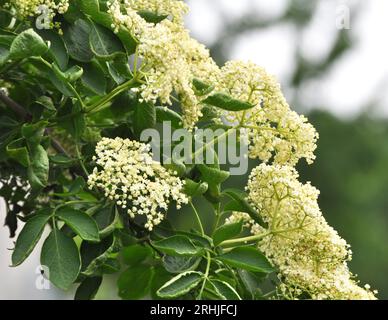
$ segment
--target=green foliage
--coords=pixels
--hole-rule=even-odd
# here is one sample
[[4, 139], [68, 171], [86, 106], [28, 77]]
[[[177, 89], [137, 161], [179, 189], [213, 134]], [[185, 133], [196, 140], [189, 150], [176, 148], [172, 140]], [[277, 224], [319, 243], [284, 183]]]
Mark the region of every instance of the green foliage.
[[[163, 164], [166, 169], [173, 171], [185, 182], [184, 191], [191, 200], [209, 204], [208, 212], [195, 212], [196, 218], [186, 218], [199, 224], [184, 228], [178, 228], [170, 217], [151, 232], [143, 228], [141, 222], [131, 218], [98, 188], [89, 189], [86, 182], [95, 165], [95, 144], [103, 137], [119, 137], [137, 140], [145, 129], [154, 128], [168, 120], [176, 130], [184, 127], [183, 114], [175, 104], [171, 107], [144, 101], [135, 89], [142, 85], [143, 79], [139, 79], [140, 58], [136, 50], [137, 41], [126, 29], [112, 30], [112, 17], [105, 12], [105, 1], [92, 0], [82, 1], [71, 1], [71, 9], [60, 18], [62, 34], [55, 30], [34, 30], [28, 21], [16, 20], [15, 26], [8, 30], [8, 14], [0, 10], [0, 78], [0, 86], [7, 85], [7, 93], [0, 93], [0, 194], [8, 203], [6, 223], [13, 237], [18, 228], [18, 221], [25, 223], [17, 237], [12, 256], [12, 265], [17, 266], [25, 261], [41, 238], [44, 230], [51, 231], [41, 247], [41, 264], [48, 268], [50, 281], [59, 288], [66, 290], [77, 284], [75, 299], [86, 300], [95, 298], [106, 274], [118, 274], [118, 295], [124, 299], [169, 299], [173, 298], [196, 299], [227, 299], [256, 298], [262, 283], [251, 281], [245, 271], [259, 272], [265, 279], [273, 270], [263, 255], [252, 247], [240, 248], [245, 231], [241, 223], [223, 225], [225, 214], [233, 210], [249, 213], [254, 220], [262, 224], [259, 213], [247, 203], [243, 193], [230, 190], [223, 191], [223, 185], [231, 178], [227, 168], [220, 167], [216, 152], [209, 147], [214, 163], [192, 165], [175, 158], [173, 164]], [[213, 125], [219, 109], [237, 111], [251, 109], [252, 105], [221, 93], [213, 93], [215, 86], [194, 78], [191, 86], [198, 97], [203, 97], [203, 115], [198, 127]], [[140, 15], [149, 22], [156, 24], [171, 17], [143, 10]], [[201, 220], [205, 214], [215, 218], [214, 224], [204, 224]], [[236, 248], [230, 248], [229, 240], [237, 241]], [[138, 63], [136, 70], [132, 60]]]

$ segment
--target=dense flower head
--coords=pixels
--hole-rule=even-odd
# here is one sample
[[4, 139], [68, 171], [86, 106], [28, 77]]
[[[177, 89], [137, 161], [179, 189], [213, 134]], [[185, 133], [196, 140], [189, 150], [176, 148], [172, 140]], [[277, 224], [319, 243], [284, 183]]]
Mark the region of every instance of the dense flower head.
[[[183, 14], [187, 12], [187, 7], [183, 2], [174, 0], [166, 1], [126, 1], [122, 3], [116, 0], [109, 3], [109, 12], [113, 17], [115, 29], [126, 28], [136, 37], [139, 43], [137, 50], [138, 57], [142, 60], [141, 72], [146, 82], [134, 90], [139, 91], [144, 100], [154, 102], [158, 100], [163, 104], [171, 105], [173, 94], [181, 102], [185, 127], [192, 128], [201, 116], [201, 104], [194, 92], [192, 82], [194, 77], [202, 77], [204, 80], [214, 78], [219, 70], [216, 64], [211, 58], [208, 49], [190, 36], [189, 31], [183, 26]], [[172, 16], [171, 20], [167, 18], [157, 24], [149, 23], [138, 14], [142, 11], [151, 9], [158, 13]]]
[[291, 110], [282, 93], [280, 86], [274, 77], [270, 75], [262, 68], [251, 62], [229, 61], [221, 70], [217, 89], [229, 94], [234, 98], [252, 104], [253, 108], [246, 111], [231, 112], [227, 111], [223, 112], [226, 121], [246, 128], [250, 143], [250, 149], [249, 154], [251, 158], [258, 158], [266, 163], [273, 157], [274, 163], [295, 165], [299, 159], [305, 158], [309, 164], [316, 158], [314, 154], [318, 134], [312, 125], [308, 122], [306, 117], [302, 116]]
[[153, 161], [149, 146], [145, 144], [127, 139], [117, 138], [113, 139], [104, 138], [97, 144], [95, 161], [97, 165], [89, 177], [88, 182], [90, 188], [96, 187], [100, 188], [105, 192], [105, 196], [110, 199], [115, 201], [117, 205], [127, 210], [131, 218], [138, 216], [144, 216], [146, 219], [145, 228], [151, 230], [163, 220], [171, 200], [175, 200], [178, 209], [183, 204], [188, 203], [188, 197], [182, 192], [184, 182], [173, 173], [164, 168], [160, 163]]
[[261, 164], [252, 171], [247, 187], [249, 203], [257, 210], [268, 225], [268, 228], [263, 228], [252, 220], [248, 214], [236, 212], [228, 219], [227, 223], [243, 220], [252, 233], [259, 236], [258, 247], [271, 261], [279, 270], [279, 278], [281, 282], [278, 289], [286, 298], [298, 298], [302, 293], [307, 293], [314, 299], [375, 299], [374, 294], [368, 289], [360, 288], [347, 266], [347, 261], [351, 260], [351, 252], [349, 246], [325, 220], [316, 201], [320, 192], [309, 183], [303, 184], [298, 181], [298, 174], [294, 168], [287, 166]]
[[16, 9], [18, 15], [23, 18], [32, 17], [42, 13], [38, 10], [40, 6], [45, 6], [47, 9], [51, 19], [57, 14], [62, 14], [66, 13], [69, 7], [69, 0], [59, 0], [55, 1], [49, 0], [10, 0], [8, 4]]

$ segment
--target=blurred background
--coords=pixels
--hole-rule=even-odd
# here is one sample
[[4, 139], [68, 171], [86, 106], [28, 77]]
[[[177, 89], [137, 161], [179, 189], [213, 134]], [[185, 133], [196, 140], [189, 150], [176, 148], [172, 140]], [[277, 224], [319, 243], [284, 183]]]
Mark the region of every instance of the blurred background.
[[[309, 166], [301, 163], [299, 167], [303, 181], [310, 181], [321, 190], [320, 205], [327, 220], [351, 244], [353, 251], [352, 271], [358, 275], [362, 283], [368, 283], [379, 292], [379, 299], [388, 299], [388, 281], [385, 274], [388, 269], [388, 65], [388, 42], [384, 39], [388, 29], [388, 1], [384, 0], [238, 0], [190, 0], [191, 13], [187, 19], [187, 25], [194, 37], [207, 45], [220, 66], [228, 59], [251, 60], [264, 67], [278, 78], [289, 103], [297, 112], [306, 114], [320, 133], [316, 162]], [[39, 263], [38, 250], [19, 268], [10, 268], [10, 251], [6, 249], [14, 246], [6, 227], [0, 227], [0, 299], [66, 299], [72, 297], [72, 293], [63, 293], [53, 289], [40, 291], [35, 284], [39, 276], [35, 271]], [[114, 278], [107, 278], [97, 297], [110, 299], [116, 297]], [[235, 187], [244, 186], [247, 178], [239, 177], [230, 182]], [[0, 203], [0, 219], [4, 220], [4, 205]], [[181, 219], [191, 212], [185, 210], [176, 216]], [[205, 207], [200, 213], [207, 213]]]

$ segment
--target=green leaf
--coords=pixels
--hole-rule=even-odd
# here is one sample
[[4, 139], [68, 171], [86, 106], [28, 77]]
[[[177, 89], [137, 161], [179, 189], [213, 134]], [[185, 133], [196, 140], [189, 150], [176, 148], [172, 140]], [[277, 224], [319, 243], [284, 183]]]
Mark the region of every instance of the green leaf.
[[111, 256], [119, 251], [121, 245], [118, 239], [113, 235], [105, 238], [99, 243], [94, 243], [83, 241], [81, 245], [82, 270], [82, 274], [86, 276], [101, 275], [101, 269], [106, 262]]
[[237, 292], [229, 283], [215, 279], [212, 279], [210, 282], [214, 288], [217, 294], [224, 300], [242, 300], [238, 293]]
[[215, 232], [213, 236], [213, 241], [215, 246], [216, 246], [221, 243], [225, 240], [227, 240], [237, 236], [242, 232], [242, 227], [243, 223], [241, 220], [240, 222], [231, 224], [226, 224], [218, 228]]
[[82, 108], [80, 104], [77, 101], [73, 106], [73, 103], [69, 100], [63, 107], [58, 110], [58, 117], [67, 117], [60, 121], [58, 125], [64, 129], [72, 136], [77, 140], [81, 137], [86, 127], [85, 119], [85, 115], [81, 112]]
[[120, 55], [115, 57], [112, 61], [107, 62], [107, 64], [108, 70], [110, 75], [116, 83], [118, 85], [119, 85], [132, 78], [132, 76], [129, 64], [128, 58], [129, 57]]
[[208, 84], [196, 78], [194, 79], [193, 80], [193, 85], [197, 96], [204, 96], [210, 93], [214, 90], [214, 86]]
[[28, 29], [20, 33], [14, 40], [11, 45], [9, 58], [11, 59], [18, 60], [34, 56], [40, 56], [44, 54], [48, 49], [47, 45], [41, 37], [32, 29]]
[[274, 269], [266, 257], [260, 252], [256, 249], [252, 247], [237, 247], [232, 250], [217, 257], [217, 259], [233, 267], [244, 269], [250, 271], [257, 272], [270, 273], [274, 271]]
[[75, 60], [82, 62], [88, 62], [93, 59], [94, 55], [90, 47], [89, 40], [89, 35], [91, 31], [90, 25], [84, 20], [80, 19], [77, 19], [74, 24], [69, 25], [64, 28], [64, 34], [63, 38], [64, 40], [70, 56]]
[[188, 271], [194, 271], [198, 266], [202, 258], [200, 257], [193, 257], [173, 256], [169, 256], [167, 255], [163, 257], [163, 265], [166, 270], [171, 273], [180, 273]]
[[221, 170], [216, 168], [212, 168], [206, 165], [202, 164], [198, 164], [197, 167], [201, 173], [201, 177], [203, 181], [207, 182], [210, 186], [218, 185], [220, 184], [229, 178], [230, 174], [229, 172]]
[[154, 268], [141, 265], [133, 266], [129, 268], [121, 274], [118, 280], [117, 285], [118, 283], [119, 296], [124, 299], [133, 300], [142, 298], [147, 295], [150, 289], [151, 283], [154, 273]]
[[63, 207], [56, 212], [56, 216], [63, 221], [75, 232], [84, 240], [93, 242], [97, 242], [100, 240], [99, 235], [99, 231], [96, 223], [93, 218], [90, 217], [85, 213], [81, 211], [73, 209], [69, 207]]
[[143, 130], [154, 127], [156, 123], [156, 112], [155, 107], [152, 103], [142, 102], [143, 103], [138, 103], [135, 107], [135, 109], [133, 119], [133, 124], [134, 130], [137, 136], [140, 136]]
[[170, 280], [166, 283], [157, 291], [157, 295], [163, 298], [175, 298], [183, 295], [189, 292], [199, 285], [202, 280], [204, 275], [200, 272], [193, 271], [189, 271], [180, 274]]
[[154, 242], [153, 241], [153, 246], [162, 252], [169, 255], [174, 256], [193, 256], [197, 255], [201, 253], [201, 249], [195, 246], [191, 240], [187, 237], [181, 235], [178, 235], [167, 238]]
[[267, 224], [263, 221], [259, 213], [245, 200], [246, 196], [244, 192], [242, 192], [239, 190], [232, 189], [228, 189], [223, 191], [223, 194], [227, 195], [229, 197], [233, 200], [233, 204], [229, 204], [227, 209], [225, 210], [230, 210], [232, 207], [233, 211], [236, 211], [248, 213], [253, 220], [261, 226], [265, 228], [267, 228]]
[[30, 160], [28, 151], [27, 147], [23, 145], [23, 143], [24, 139], [19, 139], [13, 141], [7, 145], [6, 150], [7, 153], [9, 157], [18, 162], [25, 167], [29, 167], [30, 163]]
[[118, 219], [118, 216], [117, 211], [114, 205], [109, 204], [100, 208], [94, 213], [93, 217], [97, 224], [100, 231], [100, 237], [104, 238], [105, 237], [113, 232], [115, 228], [115, 224]]
[[15, 266], [20, 265], [30, 254], [36, 245], [40, 238], [43, 232], [44, 228], [46, 224], [50, 218], [50, 215], [46, 214], [37, 214], [27, 221], [19, 235], [16, 242], [15, 248], [12, 255], [12, 265]]
[[45, 149], [40, 145], [35, 145], [30, 150], [30, 164], [28, 168], [28, 176], [30, 184], [33, 190], [39, 190], [47, 185], [48, 180], [49, 168], [49, 161], [47, 153]]
[[49, 269], [49, 280], [56, 286], [65, 290], [69, 288], [72, 283], [76, 280], [79, 273], [81, 264], [80, 261], [80, 257], [77, 246], [73, 240], [65, 235], [57, 229], [54, 229], [46, 239], [43, 245], [41, 253], [41, 264]]
[[96, 62], [92, 61], [91, 63], [86, 64], [82, 64], [83, 72], [82, 78], [81, 76], [82, 83], [86, 88], [90, 90], [94, 93], [98, 95], [102, 96], [106, 94], [107, 81], [106, 80], [105, 74], [103, 70]]
[[192, 197], [199, 196], [205, 193], [208, 189], [208, 185], [206, 182], [198, 183], [190, 179], [185, 179], [184, 191], [188, 196]]
[[21, 133], [22, 135], [26, 140], [29, 146], [33, 147], [33, 145], [38, 144], [40, 143], [44, 133], [44, 131], [49, 122], [45, 121], [40, 121], [38, 122], [33, 124], [27, 123], [22, 125], [21, 129]]
[[164, 20], [169, 16], [167, 15], [160, 15], [154, 12], [146, 10], [142, 10], [138, 11], [138, 13], [141, 17], [149, 23], [153, 23], [155, 24], [159, 23]]
[[52, 69], [54, 72], [57, 78], [64, 82], [67, 82], [72, 83], [78, 80], [83, 74], [83, 69], [77, 65], [72, 66], [72, 67], [64, 72], [61, 71], [58, 66], [54, 63], [52, 65]]
[[239, 111], [251, 109], [255, 106], [249, 103], [240, 101], [233, 98], [228, 95], [221, 93], [217, 93], [215, 94], [210, 96], [204, 100], [202, 102], [206, 104], [226, 110], [231, 111]]
[[261, 295], [260, 285], [263, 279], [266, 274], [261, 274], [255, 273], [257, 274], [244, 270], [240, 269], [239, 271], [238, 269], [238, 274], [244, 286], [249, 293], [251, 297], [251, 298], [255, 298], [257, 295]]
[[156, 121], [159, 123], [167, 122], [167, 121], [171, 122], [172, 127], [175, 128], [182, 128], [183, 126], [183, 120], [181, 116], [179, 114], [172, 110], [166, 107], [162, 107], [158, 106], [157, 108], [156, 106]]
[[48, 52], [50, 56], [57, 64], [62, 70], [65, 70], [67, 66], [69, 61], [69, 57], [67, 49], [63, 40], [61, 36], [56, 31], [52, 30], [39, 30], [38, 33], [43, 39], [49, 42], [49, 50]]
[[122, 249], [121, 254], [124, 262], [128, 265], [137, 265], [141, 263], [143, 261], [150, 257], [152, 257], [153, 252], [151, 248], [149, 246], [139, 245], [141, 244], [136, 244], [124, 248]]
[[109, 60], [113, 59], [117, 54], [124, 54], [124, 48], [122, 44], [118, 39], [114, 33], [108, 29], [101, 26], [90, 21], [91, 32], [89, 37], [90, 45], [91, 49], [95, 55], [99, 58]]
[[93, 300], [98, 291], [102, 282], [102, 277], [92, 277], [84, 279], [77, 289], [76, 293], [75, 294], [74, 300]]

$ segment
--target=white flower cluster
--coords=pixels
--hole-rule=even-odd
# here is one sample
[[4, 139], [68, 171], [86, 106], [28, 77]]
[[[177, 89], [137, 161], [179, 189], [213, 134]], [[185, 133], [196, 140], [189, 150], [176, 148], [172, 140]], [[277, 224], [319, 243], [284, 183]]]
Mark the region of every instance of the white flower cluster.
[[273, 157], [274, 163], [294, 165], [302, 158], [306, 158], [308, 163], [312, 163], [315, 158], [314, 152], [318, 135], [313, 126], [307, 122], [307, 118], [291, 110], [282, 93], [280, 86], [274, 77], [270, 76], [264, 69], [251, 62], [230, 61], [221, 69], [218, 90], [223, 91], [240, 100], [255, 106], [247, 111], [231, 112], [227, 111], [223, 112], [226, 121], [246, 128], [250, 144], [250, 150], [249, 154], [251, 158], [258, 158], [266, 163]]
[[[183, 26], [183, 16], [188, 10], [184, 2], [176, 0], [161, 0], [121, 1], [115, 0], [108, 3], [110, 13], [114, 20], [114, 27], [117, 32], [121, 28], [127, 28], [139, 41], [137, 52], [139, 57], [142, 61], [141, 71], [145, 79], [145, 83], [139, 88], [135, 88], [140, 91], [143, 99], [154, 102], [158, 100], [163, 104], [172, 105], [171, 95], [176, 95], [182, 105], [185, 127], [192, 128], [201, 116], [201, 104], [194, 92], [192, 82], [193, 78], [198, 77], [209, 79], [215, 75], [220, 70], [210, 56], [209, 51], [201, 44], [190, 36], [189, 31]], [[150, 10], [158, 14], [172, 16], [156, 24], [146, 22], [138, 13], [145, 10]]]
[[184, 183], [180, 178], [163, 167], [157, 162], [153, 161], [149, 146], [145, 144], [127, 139], [116, 138], [114, 139], [103, 138], [98, 144], [96, 148], [97, 157], [94, 158], [98, 166], [94, 168], [93, 172], [88, 179], [88, 183], [90, 188], [96, 187], [101, 189], [105, 192], [105, 196], [115, 201], [117, 205], [126, 210], [132, 219], [137, 215], [146, 217], [145, 229], [151, 230], [163, 220], [171, 200], [175, 201], [178, 209], [184, 204], [188, 203], [188, 198], [182, 191]]
[[266, 229], [255, 223], [248, 214], [236, 212], [228, 219], [227, 223], [243, 220], [253, 233], [259, 236], [258, 248], [279, 268], [279, 278], [282, 282], [278, 289], [287, 298], [297, 298], [303, 293], [308, 293], [312, 299], [375, 299], [374, 292], [370, 291], [368, 285], [362, 288], [357, 284], [348, 268], [347, 261], [351, 260], [351, 252], [348, 245], [333, 228], [329, 226], [322, 215], [317, 202], [319, 191], [309, 183], [303, 184], [298, 181], [298, 173], [294, 168], [287, 166], [261, 164], [252, 171], [247, 187], [249, 203], [258, 211], [263, 219], [269, 225]]
[[62, 14], [66, 13], [69, 7], [69, 0], [56, 0], [58, 1], [50, 0], [10, 0], [8, 4], [12, 7], [15, 8], [18, 15], [23, 18], [33, 17], [37, 15], [42, 13], [39, 9], [40, 6], [45, 6], [50, 16], [48, 17], [51, 21], [54, 18], [56, 14]]

